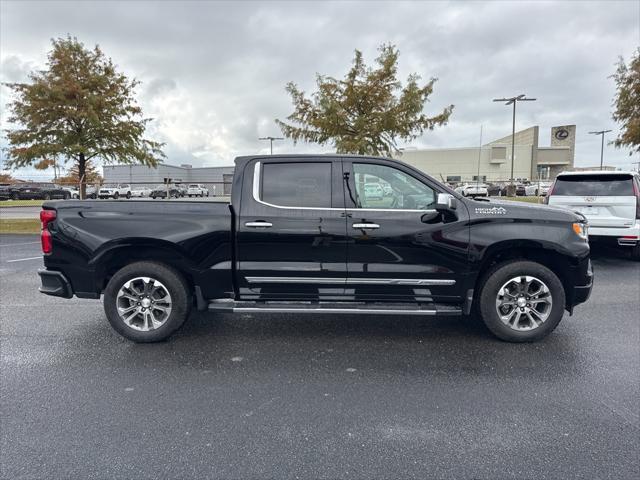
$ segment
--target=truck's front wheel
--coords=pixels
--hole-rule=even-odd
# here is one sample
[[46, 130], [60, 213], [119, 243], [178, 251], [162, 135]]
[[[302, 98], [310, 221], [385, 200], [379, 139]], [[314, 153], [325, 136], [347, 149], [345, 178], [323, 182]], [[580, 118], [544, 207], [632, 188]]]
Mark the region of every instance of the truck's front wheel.
[[513, 261], [494, 266], [485, 276], [479, 297], [479, 307], [482, 319], [490, 331], [500, 339], [512, 342], [527, 342], [539, 340], [553, 331], [562, 319], [565, 305], [565, 294], [563, 284], [554, 273], [543, 265], [529, 261]]
[[157, 342], [165, 339], [181, 326], [188, 316], [191, 304], [188, 286], [184, 279], [177, 271], [163, 264], [143, 261], [131, 264], [121, 269], [113, 275], [104, 292], [104, 309], [110, 323], [117, 332], [128, 339], [137, 342]]

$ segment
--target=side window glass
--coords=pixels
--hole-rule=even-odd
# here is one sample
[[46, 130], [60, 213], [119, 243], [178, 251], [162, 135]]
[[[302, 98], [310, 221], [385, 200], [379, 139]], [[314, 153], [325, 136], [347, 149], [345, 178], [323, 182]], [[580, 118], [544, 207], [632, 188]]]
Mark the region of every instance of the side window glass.
[[300, 162], [298, 163], [266, 163], [262, 165], [262, 172], [260, 200], [273, 205], [293, 208], [298, 207], [331, 208], [331, 162]]
[[358, 208], [384, 209], [427, 209], [432, 208], [436, 197], [435, 191], [420, 181], [396, 168], [374, 164], [354, 163], [353, 165], [356, 194], [355, 199]]

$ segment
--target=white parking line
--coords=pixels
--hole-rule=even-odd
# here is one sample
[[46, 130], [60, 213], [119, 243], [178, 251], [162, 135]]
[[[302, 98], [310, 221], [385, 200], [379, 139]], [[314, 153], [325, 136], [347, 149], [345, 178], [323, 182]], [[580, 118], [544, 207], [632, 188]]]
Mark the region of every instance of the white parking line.
[[19, 259], [9, 260], [6, 262], [9, 263], [24, 261], [30, 260], [41, 259], [42, 257], [43, 256], [39, 256], [35, 257], [32, 257]]
[[24, 243], [18, 243], [4, 244], [0, 244], [0, 247], [9, 247], [25, 245], [38, 244], [42, 242], [26, 242]]

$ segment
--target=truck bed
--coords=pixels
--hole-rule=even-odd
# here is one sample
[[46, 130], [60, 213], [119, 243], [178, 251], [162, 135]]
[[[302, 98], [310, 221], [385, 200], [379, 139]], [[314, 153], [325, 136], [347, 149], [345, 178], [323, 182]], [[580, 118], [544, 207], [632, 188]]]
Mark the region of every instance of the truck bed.
[[207, 292], [217, 296], [232, 290], [231, 272], [232, 264], [232, 239], [231, 235], [232, 213], [229, 204], [207, 201], [78, 201], [69, 200], [44, 202], [43, 208], [56, 210], [57, 219], [53, 237], [55, 255], [43, 257], [47, 269], [65, 271], [71, 279], [73, 291], [80, 296], [94, 297], [99, 296], [110, 271], [135, 259], [144, 260], [147, 252], [157, 257], [159, 250], [170, 264], [181, 270], [185, 268], [194, 283], [206, 285], [213, 291]]

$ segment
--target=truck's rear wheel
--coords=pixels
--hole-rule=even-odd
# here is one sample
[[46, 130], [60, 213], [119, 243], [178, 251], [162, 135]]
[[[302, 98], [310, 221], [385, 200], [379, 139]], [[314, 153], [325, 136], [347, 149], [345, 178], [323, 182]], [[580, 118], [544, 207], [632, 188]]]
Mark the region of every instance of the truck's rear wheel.
[[565, 305], [565, 294], [563, 285], [556, 275], [543, 265], [529, 261], [513, 261], [496, 265], [484, 278], [479, 297], [480, 314], [487, 328], [500, 339], [512, 342], [527, 342], [539, 340], [553, 331], [562, 319]]
[[165, 339], [181, 326], [188, 316], [191, 304], [188, 286], [184, 279], [177, 271], [163, 264], [145, 261], [131, 264], [116, 272], [108, 283], [104, 293], [104, 308], [108, 319], [113, 328], [124, 337], [135, 342], [157, 342]]

